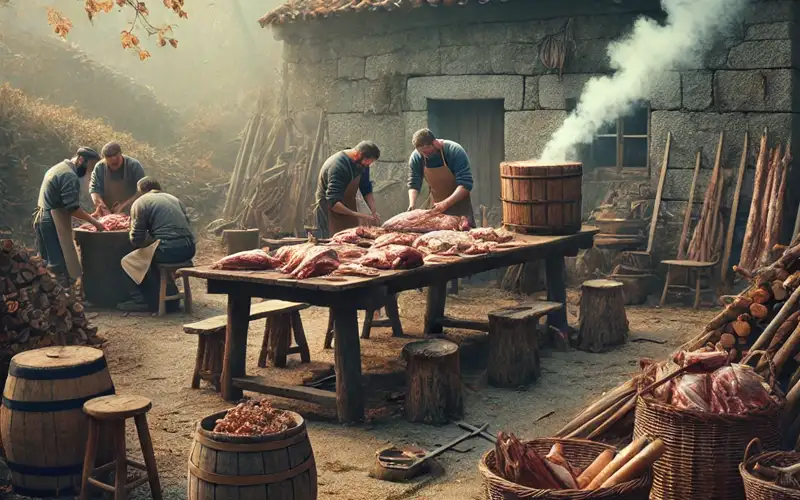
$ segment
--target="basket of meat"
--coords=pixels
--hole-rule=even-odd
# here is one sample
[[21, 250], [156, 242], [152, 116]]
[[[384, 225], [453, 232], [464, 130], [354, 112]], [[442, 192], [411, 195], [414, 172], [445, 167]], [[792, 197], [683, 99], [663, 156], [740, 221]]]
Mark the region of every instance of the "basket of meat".
[[[653, 497], [666, 500], [745, 500], [745, 490], [739, 470], [742, 454], [752, 439], [759, 437], [768, 449], [776, 449], [780, 444], [779, 420], [783, 397], [777, 394], [751, 367], [729, 362], [728, 352], [707, 350], [706, 351], [678, 353], [671, 362], [655, 365], [643, 377], [636, 405], [634, 437], [658, 435], [665, 444], [664, 457], [654, 465]], [[652, 384], [654, 380], [664, 384], [652, 389]]]
[[521, 442], [513, 435], [499, 434], [496, 448], [485, 453], [479, 464], [479, 471], [482, 477], [484, 497], [489, 500], [541, 499], [554, 500], [648, 500], [652, 481], [651, 470], [652, 463], [660, 456], [659, 449], [664, 446], [660, 441], [643, 439], [618, 452], [614, 447], [605, 444], [579, 439], [564, 439], [542, 438]]

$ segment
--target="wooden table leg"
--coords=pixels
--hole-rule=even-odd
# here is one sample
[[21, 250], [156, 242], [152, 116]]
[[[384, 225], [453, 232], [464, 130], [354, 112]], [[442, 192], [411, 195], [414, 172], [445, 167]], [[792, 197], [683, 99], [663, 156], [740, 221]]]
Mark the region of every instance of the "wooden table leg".
[[547, 300], [563, 304], [561, 309], [548, 313], [547, 320], [548, 324], [556, 328], [562, 332], [566, 332], [568, 328], [566, 300], [566, 273], [564, 255], [554, 255], [545, 259], [545, 267], [547, 294]]
[[390, 321], [393, 337], [402, 337], [403, 333], [402, 326], [399, 315], [399, 309], [396, 295], [392, 294], [387, 298], [386, 309], [386, 313]]
[[667, 272], [665, 280], [664, 288], [662, 292], [662, 295], [660, 300], [659, 307], [664, 307], [666, 300], [669, 288], [670, 281], [671, 275], [671, 266], [667, 264]]
[[354, 307], [340, 306], [333, 308], [335, 340], [334, 342], [335, 354], [336, 388], [337, 412], [339, 421], [344, 423], [357, 422], [364, 420], [364, 401], [362, 383], [360, 344], [358, 332], [358, 324], [357, 311]]
[[241, 399], [243, 394], [242, 390], [233, 386], [233, 378], [246, 376], [246, 359], [247, 337], [251, 298], [246, 295], [236, 295], [232, 294], [228, 296], [227, 317], [227, 324], [221, 383], [222, 397], [228, 401], [235, 401]]
[[442, 282], [428, 287], [427, 292], [427, 301], [424, 322], [425, 327], [424, 332], [425, 335], [436, 334], [442, 333], [442, 328], [439, 322], [444, 316], [447, 295], [446, 282]]

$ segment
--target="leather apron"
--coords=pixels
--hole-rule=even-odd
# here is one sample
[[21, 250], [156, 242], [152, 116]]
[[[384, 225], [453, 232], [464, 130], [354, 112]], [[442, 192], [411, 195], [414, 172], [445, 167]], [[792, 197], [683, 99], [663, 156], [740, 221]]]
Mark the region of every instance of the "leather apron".
[[[438, 168], [428, 168], [427, 158], [423, 157], [424, 168], [423, 169], [423, 177], [428, 184], [430, 189], [430, 196], [428, 200], [428, 207], [433, 206], [431, 204], [440, 202], [448, 198], [455, 191], [458, 186], [455, 176], [448, 166], [442, 150], [439, 150], [443, 162], [443, 166]], [[469, 195], [457, 203], [444, 213], [450, 215], [467, 217], [472, 227], [475, 227], [474, 215], [471, 202], [471, 198]]]
[[[115, 203], [123, 203], [135, 194], [135, 188], [132, 193], [128, 185], [129, 181], [127, 160], [123, 159], [123, 164], [121, 168], [122, 172], [122, 179], [112, 179], [112, 174], [107, 164], [105, 165], [106, 171], [106, 175], [104, 181], [104, 193], [102, 198], [109, 210], [113, 212], [113, 207]], [[122, 213], [129, 213], [130, 207], [129, 205]]]
[[[340, 214], [335, 212], [328, 206], [328, 228], [331, 237], [338, 232], [347, 229], [355, 227], [359, 225], [359, 219], [353, 216]], [[358, 211], [356, 196], [358, 192], [361, 176], [360, 174], [350, 182], [345, 190], [341, 203], [349, 209], [353, 211]]]
[[[76, 280], [82, 276], [82, 268], [73, 236], [72, 219], [71, 213], [65, 209], [50, 209], [50, 214], [57, 232], [59, 243], [61, 248], [68, 274], [72, 280]], [[75, 172], [69, 161], [64, 161], [54, 168], [50, 169], [46, 174], [41, 187], [38, 199], [38, 210], [34, 221], [39, 222], [43, 212], [45, 190], [51, 178], [55, 175], [67, 172]]]

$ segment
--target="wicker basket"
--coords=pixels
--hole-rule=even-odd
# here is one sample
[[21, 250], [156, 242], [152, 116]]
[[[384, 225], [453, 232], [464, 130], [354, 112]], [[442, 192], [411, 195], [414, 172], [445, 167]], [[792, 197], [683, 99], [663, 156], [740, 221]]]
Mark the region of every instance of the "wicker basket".
[[776, 449], [780, 444], [779, 408], [745, 416], [712, 414], [680, 409], [656, 401], [651, 398], [639, 397], [637, 401], [634, 432], [634, 438], [645, 436], [658, 436], [665, 444], [665, 454], [654, 464], [653, 498], [661, 500], [745, 500], [743, 484], [739, 469], [742, 453], [753, 438], [760, 437], [769, 449]]
[[[743, 462], [739, 465], [739, 471], [743, 480], [747, 500], [800, 500], [800, 490], [778, 486], [772, 482], [763, 480], [748, 471], [757, 462], [763, 465], [769, 466], [786, 467], [800, 462], [800, 453], [779, 451], [769, 452], [762, 452], [760, 439], [754, 439], [746, 449]], [[756, 454], [755, 448], [760, 449]]]
[[[495, 474], [492, 470], [495, 464], [495, 450], [489, 450], [482, 458], [479, 464], [479, 470], [482, 477], [485, 500], [541, 499], [548, 500], [648, 500], [652, 479], [650, 472], [645, 476], [612, 487], [588, 491], [576, 490], [545, 490], [526, 487], [509, 481]], [[555, 443], [562, 443], [564, 450], [564, 457], [573, 465], [584, 469], [593, 462], [596, 457], [605, 450], [614, 448], [604, 444], [578, 439], [558, 439], [542, 438], [525, 442], [525, 447], [531, 447], [540, 455], [545, 456]]]

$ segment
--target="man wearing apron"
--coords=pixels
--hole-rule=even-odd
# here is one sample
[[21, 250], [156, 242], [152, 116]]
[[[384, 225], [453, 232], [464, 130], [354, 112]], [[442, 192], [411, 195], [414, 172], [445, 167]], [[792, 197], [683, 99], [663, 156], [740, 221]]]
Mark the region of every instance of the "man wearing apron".
[[[380, 150], [374, 142], [363, 141], [354, 148], [338, 152], [327, 159], [320, 170], [315, 198], [315, 211], [318, 238], [328, 238], [337, 232], [364, 224], [378, 224], [379, 220], [369, 175], [369, 166], [379, 158]], [[372, 214], [359, 213], [357, 209], [356, 194], [360, 191]]]
[[121, 146], [117, 143], [111, 142], [102, 147], [103, 160], [97, 164], [91, 174], [90, 193], [95, 209], [95, 215], [102, 216], [112, 213], [126, 213], [137, 196], [137, 182], [145, 176], [143, 168], [139, 161], [131, 157], [122, 154]]
[[451, 215], [467, 217], [471, 226], [475, 228], [475, 223], [470, 194], [473, 184], [469, 158], [466, 152], [460, 145], [453, 141], [437, 139], [429, 129], [421, 129], [415, 133], [412, 139], [415, 149], [409, 160], [409, 205], [408, 210], [414, 210], [424, 177], [430, 189], [432, 202], [431, 210]]
[[[162, 191], [160, 183], [151, 177], [144, 177], [138, 183], [137, 191], [139, 196], [131, 207], [131, 223], [129, 235], [131, 244], [138, 249], [123, 258], [122, 267], [138, 287], [143, 300], [126, 302], [118, 305], [118, 310], [158, 312], [160, 280], [159, 269], [155, 264], [176, 264], [193, 260], [196, 250], [196, 241], [190, 227], [190, 221], [185, 207], [179, 199], [172, 195]], [[173, 282], [168, 281], [167, 295], [173, 295], [178, 292]], [[167, 303], [168, 311], [179, 307], [179, 301], [173, 301]]]
[[103, 225], [81, 207], [79, 202], [81, 186], [80, 179], [95, 166], [100, 157], [96, 151], [89, 148], [80, 148], [71, 160], [64, 160], [51, 168], [46, 172], [41, 186], [37, 204], [37, 210], [34, 216], [34, 226], [39, 254], [62, 284], [69, 285], [70, 280], [77, 280], [81, 275], [82, 271], [73, 238], [72, 217], [92, 223], [100, 232], [104, 230]]

